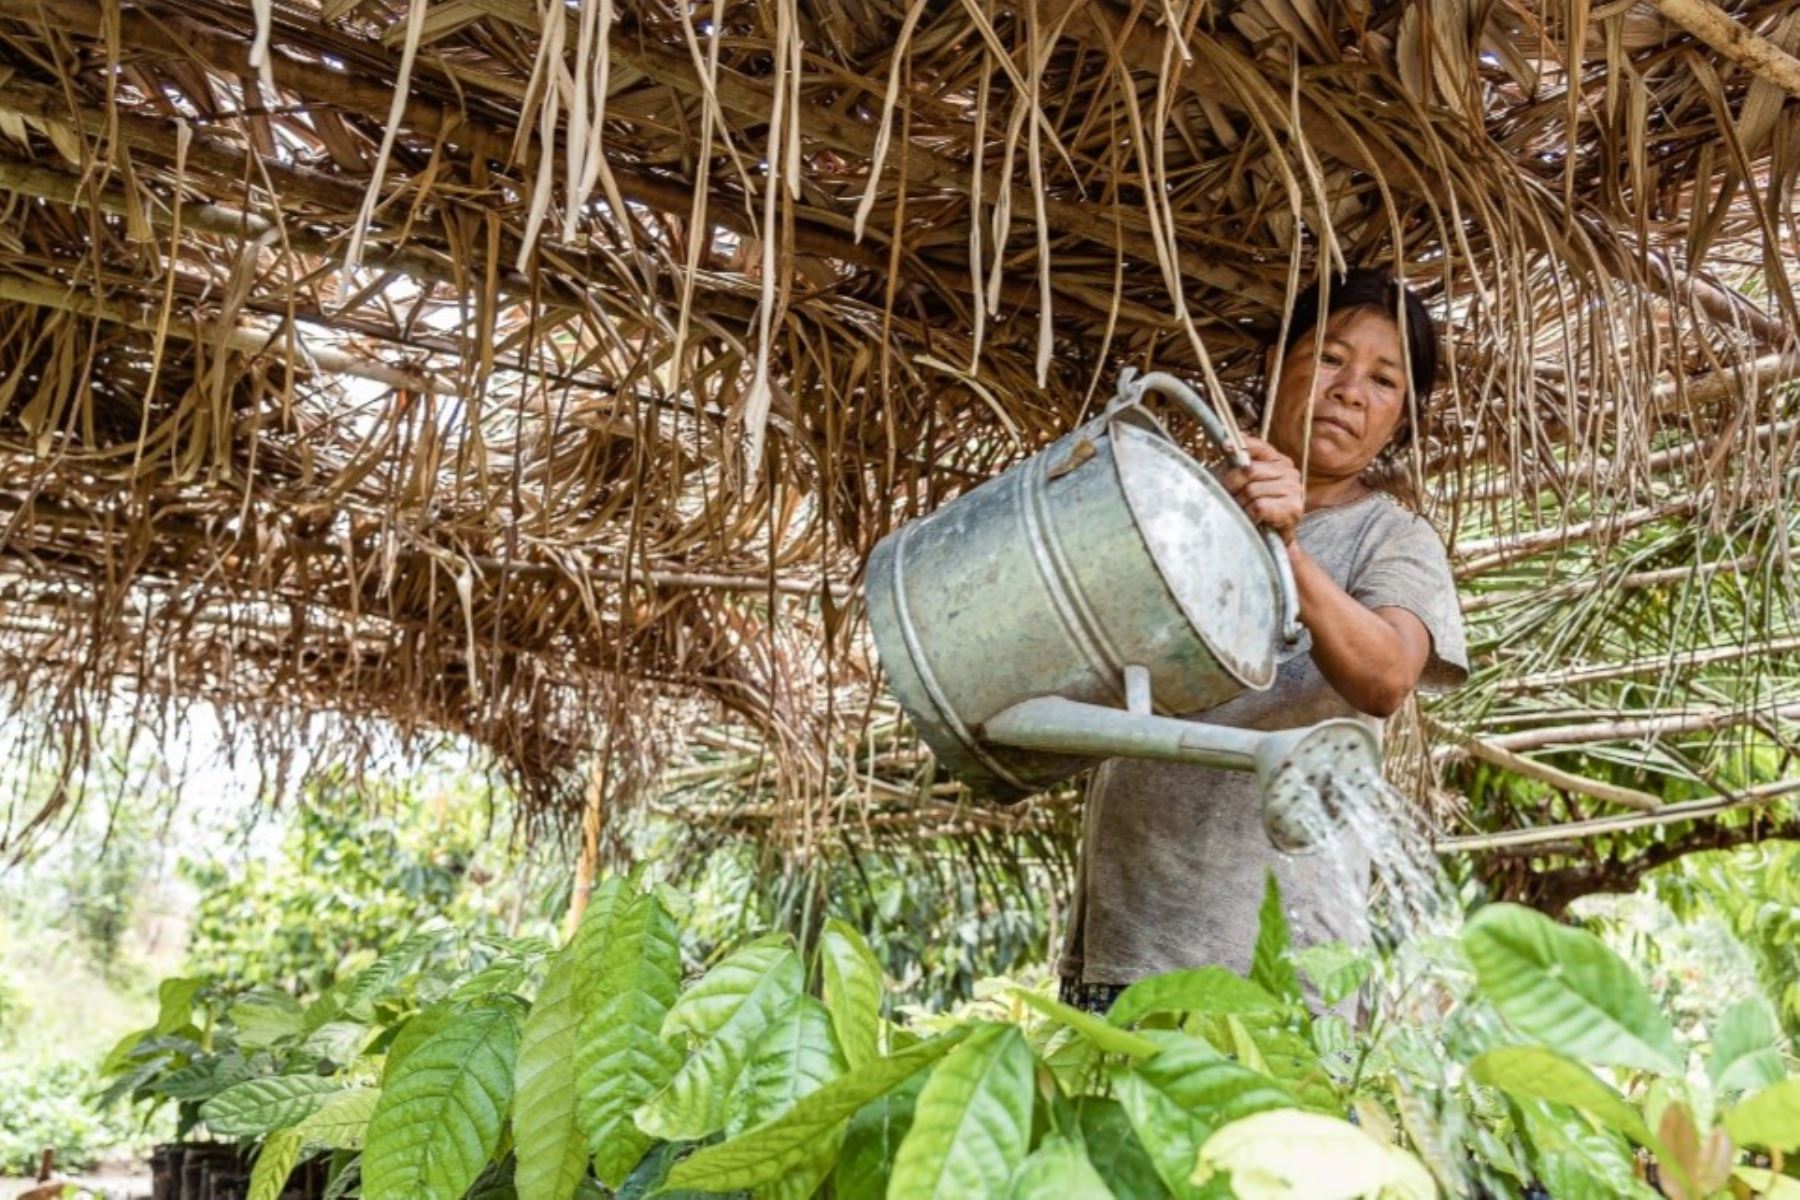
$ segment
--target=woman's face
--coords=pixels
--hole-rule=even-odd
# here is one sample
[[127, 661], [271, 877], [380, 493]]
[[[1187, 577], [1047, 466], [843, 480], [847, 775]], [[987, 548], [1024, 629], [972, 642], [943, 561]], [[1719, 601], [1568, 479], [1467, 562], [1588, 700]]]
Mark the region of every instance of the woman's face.
[[[1397, 323], [1389, 316], [1366, 308], [1339, 312], [1301, 338], [1285, 355], [1277, 388], [1269, 441], [1298, 465], [1304, 459], [1309, 480], [1336, 480], [1356, 477], [1388, 445], [1405, 414], [1408, 375]], [[1313, 396], [1310, 440], [1306, 429], [1308, 393]], [[1315, 375], [1315, 341], [1319, 345]]]

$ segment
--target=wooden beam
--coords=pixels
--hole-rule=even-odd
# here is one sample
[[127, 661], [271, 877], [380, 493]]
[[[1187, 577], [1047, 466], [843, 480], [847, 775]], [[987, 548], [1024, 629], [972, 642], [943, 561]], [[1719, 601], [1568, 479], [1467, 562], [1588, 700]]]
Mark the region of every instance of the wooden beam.
[[1712, 49], [1779, 87], [1794, 97], [1800, 97], [1800, 61], [1777, 45], [1740, 24], [1707, 0], [1653, 0], [1657, 8], [1666, 16]]
[[1547, 588], [1535, 583], [1524, 589], [1486, 592], [1470, 597], [1463, 602], [1463, 612], [1467, 614], [1504, 606], [1523, 598], [1539, 601], [1562, 598], [1602, 588], [1611, 588], [1621, 591], [1641, 590], [1677, 583], [1695, 581], [1719, 573], [1734, 573], [1753, 569], [1763, 561], [1755, 556], [1744, 556], [1736, 559], [1627, 573], [1613, 581], [1598, 575], [1573, 580]]
[[[1448, 489], [1434, 494], [1439, 503], [1472, 504], [1517, 497], [1529, 500], [1549, 491], [1564, 492], [1583, 485], [1587, 479], [1615, 474], [1619, 468], [1608, 458], [1585, 456], [1568, 467], [1550, 464], [1519, 479], [1507, 478], [1485, 482], [1467, 491]], [[1655, 451], [1642, 461], [1642, 470], [1651, 475], [1684, 466], [1720, 450], [1722, 439], [1701, 439]], [[1793, 437], [1800, 429], [1800, 421], [1790, 420], [1757, 425], [1745, 436], [1758, 445]], [[1709, 374], [1702, 379], [1710, 383], [1716, 377]]]
[[1439, 853], [1472, 852], [1574, 841], [1666, 825], [1681, 821], [1700, 820], [1741, 809], [1761, 806], [1773, 800], [1800, 792], [1800, 780], [1787, 779], [1761, 785], [1718, 798], [1667, 805], [1652, 813], [1613, 816], [1526, 829], [1439, 838], [1433, 845]]
[[1676, 501], [1530, 533], [1468, 542], [1457, 547], [1453, 559], [1455, 578], [1463, 580], [1569, 545], [1625, 532], [1666, 519], [1690, 517], [1699, 510], [1703, 499], [1697, 495]]
[[[133, 55], [149, 51], [191, 60], [221, 72], [251, 79], [258, 73], [247, 64], [251, 41], [218, 27], [202, 25], [172, 10], [152, 15], [150, 10], [121, 7], [116, 14], [121, 42]], [[276, 86], [330, 102], [352, 113], [386, 114], [392, 99], [391, 85], [375, 77], [340, 71], [296, 56], [277, 39], [271, 39], [269, 64]], [[484, 122], [426, 101], [409, 100], [402, 112], [405, 127], [432, 141], [441, 136], [475, 156], [503, 162], [510, 158], [511, 136]], [[101, 7], [81, 0], [0, 0], [0, 15], [97, 39], [103, 35]]]
[[1643, 658], [1621, 663], [1610, 663], [1538, 673], [1500, 681], [1497, 689], [1503, 694], [1516, 694], [1589, 683], [1604, 682], [1678, 668], [1690, 668], [1753, 657], [1769, 657], [1800, 652], [1800, 637], [1786, 637], [1738, 645], [1719, 646], [1685, 653], [1675, 653]]
[[[252, 355], [267, 354], [300, 374], [318, 371], [367, 379], [407, 391], [454, 396], [460, 394], [456, 384], [437, 375], [401, 367], [347, 353], [329, 345], [313, 343], [298, 329], [264, 329], [246, 326], [196, 326], [189, 320], [171, 320], [166, 335], [183, 342], [211, 338], [229, 349]], [[0, 276], [0, 300], [69, 312], [150, 333], [156, 332], [160, 324], [155, 308], [139, 305], [127, 306], [46, 283], [15, 277]], [[300, 351], [298, 359], [288, 354], [289, 346]]]
[[1569, 748], [1610, 741], [1630, 741], [1677, 734], [1710, 731], [1766, 719], [1778, 722], [1800, 718], [1800, 702], [1750, 709], [1713, 708], [1531, 729], [1486, 737], [1487, 744], [1505, 751], [1518, 752], [1550, 748]]
[[1574, 792], [1605, 802], [1617, 804], [1645, 811], [1653, 811], [1663, 806], [1660, 798], [1639, 790], [1581, 776], [1522, 756], [1479, 737], [1427, 718], [1427, 723], [1432, 732], [1446, 739], [1472, 756], [1520, 776], [1534, 780], [1560, 790]]
[[1661, 384], [1652, 392], [1652, 411], [1658, 413], [1670, 412], [1681, 400], [1690, 406], [1708, 405], [1727, 398], [1800, 380], [1800, 352], [1790, 351], [1762, 356], [1746, 364], [1740, 369], [1727, 368], [1695, 379]]
[[[447, 549], [442, 553], [401, 549], [394, 554], [395, 562], [415, 567], [443, 566], [451, 559], [484, 577], [508, 576], [557, 584], [568, 583], [573, 573], [593, 580], [659, 588], [720, 591], [767, 595], [770, 591], [792, 596], [815, 596], [828, 584], [835, 596], [848, 597], [854, 589], [848, 582], [822, 576], [812, 577], [699, 571], [676, 567], [639, 567], [583, 562], [575, 573], [552, 564], [520, 560], [508, 560]], [[0, 512], [20, 513], [27, 524], [45, 524], [124, 538], [132, 523], [117, 520], [117, 515], [34, 496], [27, 501], [0, 492]], [[217, 534], [193, 518], [174, 514], [150, 516], [149, 522], [182, 538], [218, 544]], [[339, 543], [296, 537], [284, 539], [281, 555], [288, 558], [315, 557], [343, 559], [346, 551]]]
[[[85, 107], [71, 111], [66, 97], [59, 91], [14, 78], [0, 81], [0, 109], [37, 120], [78, 126], [91, 138], [107, 137], [114, 122], [119, 138], [132, 149], [172, 161], [175, 147], [174, 124], [119, 111], [109, 114]], [[299, 198], [348, 220], [360, 209], [363, 189], [337, 178], [263, 159], [261, 165], [280, 200], [290, 203]], [[247, 146], [238, 147], [200, 133], [194, 133], [187, 154], [189, 169], [219, 178], [237, 180], [245, 177], [245, 164], [256, 152]], [[255, 187], [262, 175], [254, 170], [247, 175]]]

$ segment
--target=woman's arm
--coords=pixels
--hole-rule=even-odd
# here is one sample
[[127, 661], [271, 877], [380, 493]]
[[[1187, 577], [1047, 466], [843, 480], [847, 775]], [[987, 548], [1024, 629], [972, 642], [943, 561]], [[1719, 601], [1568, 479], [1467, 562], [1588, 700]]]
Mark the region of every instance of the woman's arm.
[[1419, 681], [1429, 658], [1432, 640], [1422, 621], [1404, 608], [1386, 607], [1371, 610], [1348, 593], [1296, 543], [1295, 532], [1305, 509], [1305, 489], [1297, 469], [1288, 458], [1256, 438], [1246, 439], [1252, 460], [1248, 466], [1227, 472], [1224, 483], [1252, 519], [1276, 531], [1285, 540], [1299, 595], [1300, 619], [1312, 634], [1312, 657], [1327, 681], [1357, 710], [1383, 718], [1398, 710]]
[[1348, 593], [1295, 542], [1288, 543], [1288, 552], [1299, 594], [1301, 621], [1312, 634], [1312, 657], [1327, 681], [1357, 710], [1378, 717], [1386, 717], [1397, 711], [1418, 683], [1429, 658], [1432, 640], [1422, 621], [1404, 608], [1388, 607], [1370, 610]]

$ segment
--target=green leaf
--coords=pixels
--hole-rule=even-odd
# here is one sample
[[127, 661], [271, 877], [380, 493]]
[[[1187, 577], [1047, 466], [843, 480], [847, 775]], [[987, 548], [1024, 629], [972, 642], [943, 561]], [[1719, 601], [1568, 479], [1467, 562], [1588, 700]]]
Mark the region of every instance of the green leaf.
[[577, 965], [572, 951], [564, 950], [551, 958], [542, 987], [522, 1027], [515, 1071], [515, 1092], [512, 1118], [517, 1159], [515, 1184], [520, 1200], [569, 1200], [587, 1171], [588, 1147], [577, 1120], [577, 1092], [574, 1059], [581, 1012], [573, 988]]
[[407, 1053], [386, 1081], [368, 1128], [362, 1166], [364, 1200], [458, 1200], [477, 1178], [499, 1144], [512, 1092], [518, 1033], [511, 1011], [493, 1006], [458, 1013]]
[[1013, 995], [1057, 1022], [1081, 1033], [1103, 1051], [1139, 1057], [1155, 1056], [1159, 1048], [1156, 1043], [1136, 1034], [1128, 1032], [1096, 1016], [1024, 988], [1014, 988]]
[[321, 994], [306, 1005], [303, 1011], [303, 1029], [308, 1030], [317, 1029], [338, 1016], [341, 1010], [340, 996], [348, 987], [347, 981], [340, 982]]
[[911, 1129], [899, 1149], [889, 1189], [890, 1196], [922, 1200], [1002, 1195], [1027, 1152], [1034, 1099], [1034, 1058], [1017, 1026], [989, 1024], [977, 1027], [967, 1040], [935, 1067], [919, 1096]]
[[450, 1024], [461, 1010], [455, 1005], [440, 1004], [411, 1014], [400, 1027], [387, 1048], [383, 1070], [383, 1084], [392, 1080], [410, 1054], [418, 1047]]
[[313, 1030], [301, 1045], [301, 1052], [339, 1064], [346, 1064], [355, 1061], [369, 1040], [369, 1026], [353, 1021], [330, 1021]]
[[1302, 996], [1298, 974], [1289, 955], [1291, 940], [1279, 884], [1272, 868], [1266, 871], [1265, 893], [1259, 913], [1257, 940], [1253, 950], [1249, 980], [1278, 998], [1299, 1002]]
[[490, 963], [458, 983], [449, 994], [449, 998], [460, 1000], [477, 1000], [494, 995], [516, 992], [531, 974], [531, 965], [517, 958], [504, 958]]
[[1318, 1053], [1309, 1038], [1297, 1031], [1285, 1020], [1275, 1024], [1270, 1013], [1241, 1016], [1229, 1013], [1223, 1019], [1244, 1065], [1253, 1067], [1280, 1083], [1303, 1105], [1329, 1112], [1341, 1112], [1342, 1107], [1330, 1073], [1320, 1061]]
[[[650, 1138], [633, 1122], [634, 1113], [669, 1083], [680, 1065], [680, 1054], [663, 1040], [665, 1023], [673, 1014], [680, 982], [680, 954], [676, 924], [656, 894], [622, 893], [592, 927], [595, 941], [577, 942], [578, 982], [584, 1013], [578, 1032], [574, 1060], [577, 1122], [585, 1135], [598, 1177], [610, 1186], [619, 1185], [649, 1148]], [[741, 1027], [749, 1037], [754, 1031], [747, 1021]], [[797, 959], [792, 959], [795, 978], [801, 970]], [[721, 1107], [728, 1093], [721, 1089]]]
[[805, 995], [793, 997], [776, 1014], [749, 1051], [726, 1128], [728, 1137], [773, 1120], [802, 1098], [845, 1074], [846, 1062], [837, 1044], [829, 1014], [820, 1002]]
[[297, 1131], [289, 1129], [275, 1132], [265, 1139], [252, 1169], [248, 1185], [247, 1200], [277, 1200], [299, 1159], [303, 1142]]
[[1629, 1067], [1676, 1075], [1683, 1073], [1683, 1056], [1670, 1027], [1630, 967], [1591, 934], [1562, 926], [1533, 911], [1514, 904], [1491, 904], [1481, 909], [1467, 924], [1461, 938], [1482, 990], [1513, 1027], [1574, 1058], [1591, 1064]]
[[1209, 966], [1173, 971], [1141, 980], [1127, 987], [1115, 1001], [1107, 1015], [1108, 1023], [1123, 1027], [1159, 1012], [1192, 1012], [1208, 1014], [1241, 1014], [1274, 1010], [1280, 1006], [1278, 1001], [1260, 986], [1221, 966]]
[[1162, 1200], [1168, 1193], [1123, 1107], [1116, 1099], [1084, 1095], [1077, 1100], [1078, 1125], [1090, 1162], [1120, 1200]]
[[713, 968], [671, 1007], [661, 1029], [665, 1038], [687, 1033], [700, 1039], [699, 1045], [662, 1088], [637, 1112], [638, 1127], [648, 1134], [672, 1140], [704, 1138], [724, 1125], [731, 1093], [750, 1046], [780, 1007], [804, 989], [804, 967], [783, 936], [771, 935], [748, 944]]
[[196, 978], [170, 978], [162, 981], [158, 987], [159, 1003], [159, 1015], [151, 1035], [162, 1035], [174, 1033], [191, 1023], [193, 1006], [196, 997], [204, 985], [204, 981]]
[[1735, 1143], [1742, 1147], [1760, 1147], [1787, 1152], [1800, 1151], [1800, 1075], [1761, 1090], [1724, 1113], [1723, 1124]]
[[1777, 1175], [1770, 1169], [1745, 1166], [1738, 1166], [1733, 1171], [1733, 1176], [1745, 1184], [1764, 1200], [1800, 1200], [1800, 1181], [1786, 1176]]
[[306, 1144], [337, 1150], [357, 1150], [363, 1147], [367, 1129], [380, 1096], [380, 1089], [371, 1087], [352, 1087], [331, 1097], [316, 1111], [294, 1126], [291, 1130]]
[[839, 918], [827, 920], [819, 945], [824, 1000], [840, 1047], [850, 1068], [858, 1067], [878, 1056], [878, 1037], [883, 984], [882, 970], [861, 934]]
[[1296, 952], [1293, 957], [1301, 972], [1313, 984], [1325, 1006], [1334, 1006], [1351, 995], [1373, 971], [1373, 962], [1369, 955], [1340, 941], [1326, 941], [1309, 946]]
[[1437, 1186], [1428, 1171], [1408, 1152], [1375, 1139], [1364, 1131], [1336, 1117], [1296, 1110], [1262, 1112], [1230, 1123], [1213, 1134], [1201, 1148], [1193, 1182], [1203, 1185], [1219, 1174], [1228, 1174], [1233, 1195], [1243, 1200], [1437, 1200]]
[[347, 987], [339, 1007], [341, 1011], [364, 1017], [371, 1016], [368, 1006], [387, 992], [442, 941], [445, 935], [444, 930], [425, 930], [411, 935], [355, 976]]
[[234, 1053], [222, 1057], [194, 1062], [153, 1082], [147, 1090], [179, 1100], [194, 1101], [205, 1101], [229, 1088], [250, 1078], [250, 1067], [241, 1055]]
[[1162, 1046], [1156, 1057], [1113, 1072], [1115, 1093], [1163, 1183], [1178, 1197], [1198, 1197], [1199, 1191], [1190, 1180], [1200, 1147], [1220, 1125], [1257, 1112], [1293, 1106], [1297, 1101], [1285, 1088], [1250, 1068], [1226, 1059], [1205, 1042], [1178, 1032], [1149, 1030], [1142, 1035]]
[[1034, 1051], [1065, 1094], [1073, 1096], [1089, 1094], [1101, 1090], [1098, 1086], [1106, 1057], [1105, 1053], [1088, 1038], [1066, 1025], [1047, 1026], [1034, 1041]]
[[344, 1090], [343, 1081], [312, 1075], [266, 1077], [249, 1080], [229, 1087], [200, 1106], [200, 1117], [214, 1134], [224, 1137], [255, 1136], [294, 1125], [317, 1110], [328, 1097]]
[[1483, 1053], [1470, 1064], [1470, 1075], [1475, 1081], [1498, 1088], [1513, 1096], [1562, 1104], [1583, 1111], [1643, 1146], [1656, 1148], [1659, 1144], [1640, 1114], [1614, 1089], [1586, 1067], [1544, 1046], [1507, 1046]]
[[1593, 1125], [1575, 1110], [1534, 1100], [1517, 1099], [1517, 1107], [1523, 1122], [1523, 1131], [1538, 1178], [1556, 1200], [1661, 1200], [1661, 1194], [1637, 1179], [1634, 1154], [1628, 1142], [1617, 1133]]
[[899, 1147], [911, 1125], [918, 1095], [927, 1075], [921, 1070], [903, 1083], [858, 1109], [847, 1126], [832, 1178], [833, 1195], [839, 1200], [885, 1200], [893, 1163]]
[[[734, 1103], [726, 1127], [727, 1137], [778, 1118], [804, 1097], [844, 1075], [845, 1063], [835, 1041], [829, 1014], [819, 1001], [801, 995], [787, 1002], [751, 1048], [736, 1091], [739, 1101]], [[829, 1173], [842, 1144], [843, 1132], [840, 1128], [820, 1138], [818, 1156], [757, 1193], [766, 1200], [806, 1200]]]
[[144, 1029], [127, 1033], [115, 1044], [102, 1061], [97, 1073], [103, 1076], [109, 1076], [124, 1071], [130, 1066], [134, 1053], [141, 1042], [155, 1034], [154, 1029]]
[[668, 1176], [668, 1186], [723, 1191], [753, 1187], [775, 1180], [807, 1163], [816, 1151], [819, 1141], [862, 1108], [945, 1055], [968, 1036], [968, 1029], [959, 1028], [888, 1057], [881, 1058], [799, 1100], [786, 1114], [722, 1143], [703, 1148], [675, 1166]]
[[1775, 1014], [1767, 1001], [1760, 996], [1749, 996], [1735, 1004], [1722, 1015], [1716, 1028], [1712, 1055], [1708, 1065], [1709, 1076], [1715, 1089], [1721, 1092], [1753, 1092], [1778, 1082], [1786, 1075], [1780, 1049], [1781, 1037]]
[[1114, 1196], [1091, 1163], [1081, 1143], [1058, 1134], [1050, 1134], [1026, 1159], [1014, 1174], [1008, 1193], [1008, 1200], [1114, 1200]]
[[297, 1000], [285, 993], [266, 991], [251, 994], [230, 1007], [226, 1016], [236, 1028], [238, 1045], [247, 1049], [267, 1048], [286, 1038], [299, 1036], [305, 1032], [304, 1010]]

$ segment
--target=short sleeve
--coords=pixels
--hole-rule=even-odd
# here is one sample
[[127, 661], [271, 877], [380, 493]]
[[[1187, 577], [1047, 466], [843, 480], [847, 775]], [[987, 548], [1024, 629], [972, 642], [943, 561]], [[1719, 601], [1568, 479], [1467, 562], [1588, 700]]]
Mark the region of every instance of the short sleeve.
[[1465, 633], [1453, 575], [1443, 543], [1426, 519], [1396, 510], [1396, 520], [1385, 530], [1380, 530], [1367, 557], [1356, 572], [1348, 592], [1367, 608], [1399, 607], [1415, 615], [1427, 629], [1433, 647], [1420, 680], [1420, 691], [1450, 690], [1467, 680], [1469, 669]]

